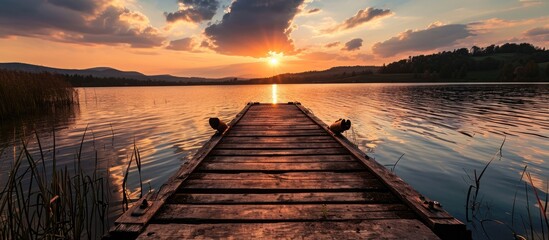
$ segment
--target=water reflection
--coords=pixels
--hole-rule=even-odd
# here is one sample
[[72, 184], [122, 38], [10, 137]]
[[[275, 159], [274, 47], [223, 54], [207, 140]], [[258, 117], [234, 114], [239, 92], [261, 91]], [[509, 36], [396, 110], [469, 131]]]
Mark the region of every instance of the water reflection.
[[277, 84], [273, 84], [272, 87], [272, 102], [273, 104], [277, 104], [278, 103], [277, 98], [278, 100], [278, 89]]
[[69, 127], [74, 124], [75, 120], [80, 112], [79, 104], [76, 104], [71, 106], [58, 107], [46, 110], [47, 114], [39, 115], [28, 115], [20, 117], [20, 118], [7, 121], [0, 121], [0, 144], [8, 142], [13, 141], [14, 137], [18, 138], [21, 134], [25, 135], [34, 134], [35, 129], [41, 132], [45, 131], [50, 132], [55, 128], [64, 128]]
[[[395, 172], [420, 192], [442, 203], [451, 214], [464, 220], [464, 206], [468, 183], [464, 182], [464, 171], [480, 170], [499, 148], [503, 138], [507, 135], [502, 161], [495, 161], [485, 173], [481, 193], [492, 206], [494, 219], [508, 221], [515, 188], [519, 183], [522, 168], [527, 164], [533, 180], [541, 192], [545, 190], [544, 183], [549, 175], [549, 166], [546, 162], [549, 157], [549, 85], [431, 85], [363, 84], [275, 85], [248, 86], [141, 87], [131, 88], [89, 88], [80, 90], [80, 112], [57, 122], [58, 158], [69, 159], [58, 164], [71, 165], [78, 147], [84, 130], [89, 123], [89, 130], [84, 143], [85, 154], [93, 159], [94, 149], [98, 150], [102, 165], [109, 169], [113, 200], [120, 201], [122, 195], [120, 187], [135, 141], [141, 152], [144, 188], [158, 189], [213, 133], [208, 124], [208, 117], [217, 116], [228, 123], [250, 101], [272, 103], [298, 101], [327, 123], [340, 118], [352, 119], [357, 145], [382, 164], [392, 164], [404, 153]], [[128, 184], [134, 190], [139, 184], [135, 166], [131, 170]], [[519, 194], [516, 202], [525, 203], [525, 196]], [[48, 123], [37, 124], [49, 132]], [[515, 215], [525, 214], [525, 208], [521, 207]], [[121, 210], [112, 208], [112, 213], [116, 214]]]

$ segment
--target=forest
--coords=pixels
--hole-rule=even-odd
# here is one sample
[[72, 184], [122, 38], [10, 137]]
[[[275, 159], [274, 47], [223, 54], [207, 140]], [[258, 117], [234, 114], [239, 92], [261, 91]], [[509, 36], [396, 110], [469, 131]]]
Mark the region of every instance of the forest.
[[452, 51], [445, 51], [429, 55], [412, 56], [408, 58], [385, 65], [378, 72], [382, 74], [412, 74], [415, 79], [431, 80], [438, 79], [467, 79], [472, 72], [490, 72], [497, 75], [496, 79], [500, 81], [532, 81], [541, 80], [549, 76], [549, 51], [544, 48], [536, 47], [528, 43], [514, 44], [516, 43], [508, 43], [501, 45], [492, 45], [485, 47], [474, 46], [469, 49], [465, 48], [456, 49]]

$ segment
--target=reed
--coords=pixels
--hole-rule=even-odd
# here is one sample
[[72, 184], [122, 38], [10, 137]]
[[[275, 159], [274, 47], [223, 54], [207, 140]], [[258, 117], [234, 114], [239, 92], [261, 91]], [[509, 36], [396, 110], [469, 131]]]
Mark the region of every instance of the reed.
[[[490, 165], [497, 156], [499, 156], [500, 161], [502, 157], [502, 150], [506, 140], [506, 137], [505, 137], [498, 151], [494, 155], [487, 163], [482, 170], [478, 176], [475, 168], [473, 172], [474, 179], [473, 184], [470, 184], [468, 189], [465, 207], [466, 215], [466, 219], [468, 222], [472, 222], [472, 220], [469, 216], [469, 212], [471, 212], [474, 218], [481, 203], [478, 199], [481, 185], [481, 180], [484, 174]], [[473, 180], [469, 175], [469, 179]], [[474, 192], [472, 191], [474, 188]]]
[[[139, 177], [139, 182], [140, 186], [139, 190], [140, 194], [139, 198], [143, 198], [143, 191], [141, 171], [141, 157], [139, 151], [139, 149], [136, 144], [134, 139], [132, 155], [130, 157], [128, 163], [128, 165], [125, 172], [122, 184], [122, 192], [123, 194], [122, 207], [123, 212], [127, 211], [130, 207], [132, 193], [130, 191], [127, 186], [127, 182], [129, 177], [129, 175], [131, 168], [132, 163], [135, 158], [135, 163], [138, 171]], [[133, 200], [137, 200], [139, 199], [135, 199]]]
[[[0, 194], [0, 238], [5, 239], [95, 239], [102, 236], [108, 227], [107, 208], [109, 204], [108, 194], [105, 190], [108, 182], [97, 170], [98, 165], [91, 175], [81, 166], [81, 148], [74, 160], [76, 168], [70, 169], [66, 166], [59, 168], [55, 157], [56, 148], [54, 142], [50, 156], [46, 155], [37, 133], [35, 137], [39, 154], [31, 154], [27, 141], [22, 140], [17, 156], [11, 167], [6, 181]], [[51, 161], [50, 169], [46, 169], [45, 161]]]
[[[512, 204], [510, 223], [495, 219], [490, 219], [488, 214], [481, 215], [479, 211], [482, 201], [478, 200], [482, 177], [495, 158], [499, 155], [500, 160], [502, 156], [502, 149], [506, 139], [504, 139], [498, 151], [484, 167], [478, 176], [476, 170], [473, 170], [474, 178], [468, 175], [470, 180], [474, 182], [469, 187], [467, 194], [465, 209], [466, 211], [466, 220], [474, 226], [475, 222], [479, 222], [482, 228], [483, 234], [487, 239], [491, 239], [485, 227], [485, 223], [489, 222], [504, 226], [507, 229], [512, 232], [514, 239], [527, 239], [526, 235], [530, 239], [541, 239], [545, 240], [549, 239], [549, 224], [548, 215], [549, 213], [547, 208], [549, 200], [549, 179], [547, 180], [545, 193], [544, 197], [539, 193], [538, 188], [534, 183], [531, 174], [527, 170], [527, 165], [523, 168], [519, 183], [516, 188]], [[522, 185], [524, 191], [526, 216], [519, 214], [522, 225], [522, 229], [520, 232], [515, 223], [516, 198]], [[532, 194], [537, 206], [533, 207], [530, 201]]]
[[394, 173], [395, 170], [397, 165], [405, 154], [403, 153], [397, 160], [394, 164], [386, 164], [383, 166], [390, 167], [390, 171]]
[[[108, 170], [100, 167], [97, 150], [94, 145], [92, 154], [83, 154], [84, 144], [88, 130], [87, 126], [82, 137], [72, 165], [58, 166], [59, 160], [56, 155], [55, 131], [52, 131], [52, 149], [44, 149], [39, 134], [35, 132], [33, 137], [23, 138], [20, 144], [13, 144], [17, 151], [9, 169], [9, 174], [0, 179], [0, 234], [0, 239], [98, 239], [107, 233], [110, 224], [109, 219], [110, 196], [108, 175]], [[129, 164], [135, 159], [140, 174], [141, 171], [141, 157], [136, 143]], [[126, 207], [129, 202], [126, 185], [130, 168], [126, 170], [122, 188]], [[85, 167], [83, 163], [93, 163], [93, 168]], [[29, 147], [29, 142], [34, 142], [37, 146], [33, 148]], [[4, 153], [5, 147], [0, 147], [0, 157]]]
[[5, 70], [0, 70], [0, 121], [3, 121], [24, 115], [36, 113], [45, 113], [53, 111], [57, 108], [65, 107], [70, 107], [78, 103], [77, 92], [73, 89], [69, 83], [65, 81], [63, 76], [49, 73], [33, 73]]

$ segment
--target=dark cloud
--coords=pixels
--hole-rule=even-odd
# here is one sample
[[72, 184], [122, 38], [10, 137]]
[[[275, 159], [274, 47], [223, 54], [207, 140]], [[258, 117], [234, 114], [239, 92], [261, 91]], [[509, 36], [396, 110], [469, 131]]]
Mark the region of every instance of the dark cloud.
[[319, 8], [315, 8], [308, 10], [307, 13], [310, 14], [317, 13], [321, 11], [321, 9]]
[[362, 47], [363, 41], [364, 40], [360, 38], [356, 38], [347, 42], [342, 50], [351, 51], [358, 50]]
[[549, 35], [549, 28], [543, 27], [538, 27], [531, 29], [525, 32], [525, 35], [530, 36], [536, 36], [545, 35]]
[[342, 23], [334, 27], [322, 30], [323, 32], [328, 33], [332, 33], [338, 31], [349, 29], [356, 27], [360, 25], [371, 21], [377, 19], [387, 16], [392, 15], [391, 10], [375, 9], [371, 7], [363, 10], [360, 10], [357, 14], [350, 18], [349, 18]]
[[383, 42], [379, 42], [373, 45], [372, 52], [383, 57], [391, 57], [404, 52], [423, 51], [432, 50], [454, 44], [458, 40], [466, 38], [470, 36], [474, 36], [473, 32], [466, 25], [458, 24], [453, 24], [449, 25], [443, 25], [441, 26], [433, 25], [426, 29], [417, 31], [409, 30], [398, 35]]
[[140, 13], [131, 11], [118, 5], [112, 0], [82, 0], [73, 2], [68, 0], [51, 0], [47, 1], [39, 0], [3, 0], [0, 10], [0, 37], [19, 36], [32, 37], [56, 41], [86, 44], [103, 44], [110, 45], [127, 44], [133, 47], [145, 48], [161, 45], [164, 39], [155, 28], [150, 26], [146, 17]]
[[178, 0], [179, 3], [182, 4], [183, 8], [173, 13], [165, 13], [166, 19], [169, 22], [183, 21], [190, 22], [199, 23], [203, 21], [211, 20], [215, 14], [219, 6], [219, 0]]
[[88, 13], [92, 13], [99, 7], [103, 5], [106, 1], [101, 0], [93, 1], [68, 0], [48, 0], [47, 2], [57, 6], [67, 8], [72, 10], [77, 11]]
[[330, 48], [338, 46], [342, 43], [338, 41], [335, 42], [332, 42], [325, 45], [326, 48]]
[[193, 39], [191, 38], [184, 38], [182, 39], [181, 39], [170, 41], [170, 43], [167, 47], [167, 49], [175, 50], [180, 51], [189, 51], [193, 50], [194, 44]]
[[549, 28], [547, 27], [535, 27], [537, 28], [533, 28], [525, 32], [524, 35], [526, 39], [522, 40], [522, 42], [532, 41], [539, 42], [549, 42]]
[[205, 40], [201, 42], [200, 47], [205, 48], [211, 48], [211, 44], [207, 41], [206, 42]]
[[230, 7], [230, 11], [224, 15], [221, 21], [206, 28], [205, 31], [206, 36], [210, 38], [212, 45], [212, 49], [221, 54], [259, 57], [265, 57], [269, 51], [282, 52], [286, 55], [290, 55], [295, 53], [293, 43], [289, 36], [292, 30], [291, 26], [293, 18], [300, 11], [299, 7], [303, 4], [304, 0], [235, 0]]

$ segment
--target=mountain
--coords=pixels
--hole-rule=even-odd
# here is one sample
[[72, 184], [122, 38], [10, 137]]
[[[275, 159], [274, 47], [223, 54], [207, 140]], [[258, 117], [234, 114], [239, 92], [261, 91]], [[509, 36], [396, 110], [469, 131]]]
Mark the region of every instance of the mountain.
[[22, 63], [0, 63], [0, 69], [20, 71], [38, 73], [43, 72], [47, 72], [66, 75], [92, 76], [96, 78], [121, 78], [146, 81], [150, 80], [177, 83], [189, 83], [212, 82], [225, 81], [233, 78], [223, 78], [215, 79], [196, 77], [181, 77], [170, 75], [147, 75], [134, 71], [123, 71], [108, 67], [98, 67], [86, 69], [66, 69], [54, 68]]

